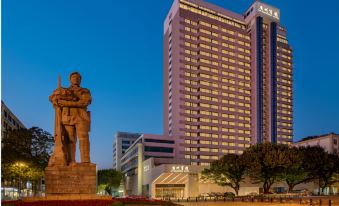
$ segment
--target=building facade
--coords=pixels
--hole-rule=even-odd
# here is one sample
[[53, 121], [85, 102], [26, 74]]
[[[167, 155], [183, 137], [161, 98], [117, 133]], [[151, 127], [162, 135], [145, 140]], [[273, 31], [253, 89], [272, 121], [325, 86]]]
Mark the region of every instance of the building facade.
[[[241, 15], [201, 0], [175, 0], [164, 22], [164, 132], [163, 136], [144, 134], [137, 138], [121, 156], [120, 169], [126, 175], [125, 187], [126, 195], [146, 195], [156, 198], [170, 197], [177, 198], [198, 197], [201, 193], [234, 191], [228, 187], [222, 187], [200, 179], [201, 171], [208, 166], [211, 162], [228, 153], [240, 154], [251, 145], [256, 143], [269, 142], [280, 144], [291, 144], [293, 136], [292, 101], [292, 49], [287, 40], [287, 31], [280, 23], [280, 10], [261, 2], [256, 1]], [[243, 183], [239, 195], [245, 195], [252, 192], [260, 193], [261, 185], [254, 185], [248, 180]], [[274, 185], [277, 191], [285, 186], [279, 183]]]
[[[7, 106], [2, 100], [1, 102], [1, 145], [2, 149], [5, 146], [2, 141], [5, 138], [9, 137], [7, 133], [11, 130], [23, 129], [26, 128], [22, 122], [19, 119]], [[18, 189], [14, 186], [13, 188], [12, 182], [2, 179], [1, 182], [2, 187], [1, 188], [1, 198], [2, 200], [18, 198], [19, 194]]]
[[326, 134], [318, 136], [312, 136], [304, 138], [301, 140], [297, 142], [293, 143], [293, 146], [300, 147], [315, 146], [319, 146], [323, 148], [324, 148], [324, 150], [331, 154], [339, 155], [338, 150], [339, 152], [339, 134], [331, 133], [327, 134]]
[[[154, 158], [149, 158], [143, 162], [143, 177], [142, 181], [143, 183], [144, 194], [151, 197], [156, 199], [163, 198], [173, 198], [178, 199], [191, 197], [197, 197], [201, 195], [213, 192], [225, 193], [226, 192], [235, 192], [231, 187], [218, 186], [210, 181], [203, 180], [201, 177], [201, 172], [209, 166], [194, 165], [190, 165], [189, 162], [182, 162], [178, 161], [168, 164], [156, 164]], [[245, 181], [241, 183], [241, 188], [238, 195], [245, 195], [252, 192], [255, 192], [259, 194], [259, 185], [251, 184], [250, 181]]]
[[2, 136], [4, 139], [7, 135], [8, 130], [19, 129], [26, 128], [24, 125], [16, 116], [6, 105], [2, 100], [1, 102], [1, 121], [2, 119], [1, 126]]
[[121, 172], [125, 174], [126, 177], [125, 182], [125, 190], [127, 194], [132, 195], [146, 195], [148, 190], [147, 188], [143, 188], [143, 162], [150, 158], [154, 158], [155, 165], [166, 164], [170, 164], [174, 162], [179, 161], [175, 156], [177, 148], [175, 142], [172, 137], [169, 137], [151, 134], [142, 134], [139, 138], [135, 140], [133, 144], [127, 149], [125, 153], [121, 158]]
[[121, 169], [121, 158], [125, 153], [128, 148], [143, 134], [135, 133], [121, 132], [117, 132], [115, 135], [115, 137], [113, 143], [113, 169], [120, 171]]
[[258, 1], [254, 2], [243, 15], [232, 12], [201, 0], [175, 0], [164, 22], [164, 134], [175, 137], [179, 145], [178, 157], [189, 159], [193, 165], [208, 165], [212, 161], [227, 153], [241, 154], [243, 150], [253, 144], [264, 142], [291, 144], [293, 131], [292, 108], [292, 49], [288, 42], [286, 29], [280, 25], [280, 13], [278, 9]]

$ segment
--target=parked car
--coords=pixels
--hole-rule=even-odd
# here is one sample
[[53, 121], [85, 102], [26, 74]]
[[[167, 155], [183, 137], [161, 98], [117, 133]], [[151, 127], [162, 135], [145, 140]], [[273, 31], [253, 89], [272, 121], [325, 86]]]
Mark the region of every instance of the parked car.
[[222, 195], [226, 198], [234, 198], [235, 196], [235, 194], [231, 192], [226, 192]]
[[311, 191], [310, 193], [307, 189], [303, 189], [299, 190], [294, 190], [293, 189], [292, 194], [303, 196], [307, 196], [311, 195]]
[[209, 194], [207, 193], [202, 193], [198, 195], [199, 200], [200, 199], [205, 199], [203, 198], [209, 197]]
[[214, 192], [210, 192], [209, 194], [208, 192], [208, 197], [215, 197], [216, 196]]
[[222, 193], [218, 192], [210, 192], [212, 193], [208, 193], [210, 197], [221, 197], [224, 195]]
[[220, 192], [216, 192], [215, 195], [218, 197], [223, 197], [224, 195], [224, 194]]
[[248, 193], [247, 196], [257, 196], [259, 194], [256, 192], [250, 192], [252, 193]]
[[220, 198], [223, 198], [223, 193], [219, 192], [212, 192], [208, 194], [211, 196], [209, 197], [218, 198], [216, 199]]

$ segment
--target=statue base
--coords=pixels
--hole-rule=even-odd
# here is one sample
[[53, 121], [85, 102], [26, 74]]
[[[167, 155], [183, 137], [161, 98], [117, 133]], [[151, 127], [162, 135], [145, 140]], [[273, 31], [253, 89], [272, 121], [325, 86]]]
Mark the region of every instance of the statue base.
[[49, 166], [45, 168], [45, 174], [46, 196], [52, 195], [73, 194], [78, 194], [76, 195], [85, 194], [96, 194], [96, 165], [91, 163], [76, 163], [76, 164], [65, 166]]

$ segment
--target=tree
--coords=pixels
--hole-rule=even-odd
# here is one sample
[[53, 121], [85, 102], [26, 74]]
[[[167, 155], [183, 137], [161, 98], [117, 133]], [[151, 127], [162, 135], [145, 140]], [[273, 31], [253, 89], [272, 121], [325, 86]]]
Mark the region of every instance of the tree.
[[323, 191], [323, 189], [331, 184], [332, 177], [338, 170], [339, 164], [338, 160], [338, 156], [329, 154], [321, 147], [319, 146], [311, 146], [313, 147], [307, 146], [309, 147], [303, 147], [299, 148], [303, 151], [304, 158], [303, 159], [303, 166], [305, 170], [309, 172], [309, 178], [313, 180], [317, 180], [319, 185], [318, 195], [319, 194], [320, 195]]
[[[333, 175], [329, 182], [329, 185], [333, 185], [335, 183], [339, 183], [339, 171], [338, 171], [334, 174]], [[330, 194], [333, 194], [334, 191], [330, 191]]]
[[286, 145], [279, 145], [268, 143], [264, 143], [260, 144], [254, 145], [245, 150], [243, 154], [248, 166], [246, 172], [255, 184], [263, 183], [264, 192], [266, 195], [269, 191], [272, 184], [280, 180], [280, 175], [288, 161], [286, 157], [288, 148]]
[[[321, 190], [321, 193], [323, 193], [325, 188], [331, 185], [336, 182], [337, 182], [337, 179], [334, 178], [339, 171], [339, 158], [337, 155], [329, 154], [326, 153], [326, 154], [323, 160], [323, 164], [321, 170], [318, 170], [316, 174], [319, 180], [319, 186]], [[319, 193], [320, 195], [320, 190]]]
[[18, 182], [21, 182], [24, 178], [23, 177], [26, 173], [21, 171], [25, 168], [21, 167], [27, 165], [27, 163], [31, 161], [30, 149], [31, 143], [31, 135], [28, 129], [21, 129], [17, 130], [9, 130], [5, 138], [2, 138], [2, 149], [1, 151], [2, 155], [1, 173], [2, 185], [15, 186], [19, 187]]
[[31, 160], [31, 141], [32, 139], [30, 131], [27, 129], [20, 129], [18, 130], [9, 130], [7, 135], [6, 138], [2, 138], [2, 151], [1, 149], [2, 157], [2, 163], [4, 164], [18, 162], [26, 162]]
[[291, 147], [293, 148], [289, 148], [286, 152], [287, 152], [286, 156], [287, 160], [286, 165], [285, 165], [283, 170], [280, 174], [280, 179], [285, 180], [288, 186], [288, 192], [292, 192], [294, 187], [299, 184], [307, 182], [312, 180], [312, 176], [310, 176], [310, 172], [304, 165], [305, 152], [303, 148]]
[[104, 169], [102, 170], [98, 170], [98, 175], [97, 173], [98, 179], [98, 183], [99, 187], [103, 187], [108, 194], [111, 195], [112, 195], [112, 188], [117, 188], [119, 187], [121, 182], [123, 179], [124, 175], [120, 172], [113, 169]]
[[234, 189], [234, 190], [237, 196], [240, 188], [240, 182], [244, 179], [244, 175], [246, 170], [246, 165], [241, 155], [231, 154], [227, 154], [220, 159], [215, 161], [211, 163], [210, 168], [207, 168], [202, 171], [202, 178], [204, 179], [211, 180], [215, 183], [221, 186], [229, 186]]
[[325, 188], [336, 182], [335, 176], [339, 170], [339, 157], [336, 155], [328, 154], [322, 147], [318, 146], [307, 147], [293, 148], [288, 149], [288, 155], [287, 157], [288, 161], [285, 168], [281, 174], [281, 178], [284, 179], [289, 186], [289, 191], [292, 191], [295, 185], [302, 183], [308, 182], [313, 180], [317, 180], [319, 184], [319, 190], [318, 194], [322, 193]]
[[43, 170], [42, 170], [35, 166], [34, 165], [22, 162], [16, 162], [11, 164], [7, 163], [8, 164], [2, 165], [7, 168], [3, 170], [6, 174], [2, 174], [6, 179], [11, 181], [11, 186], [15, 186], [19, 189], [19, 193], [21, 193], [21, 190], [24, 186], [27, 181], [31, 181], [33, 184], [33, 189], [35, 193], [36, 191], [35, 184], [39, 179], [43, 177]]
[[20, 187], [21, 183], [30, 180], [33, 184], [33, 189], [36, 193], [36, 186], [43, 175], [43, 172], [48, 163], [49, 158], [52, 151], [54, 141], [52, 135], [38, 127], [33, 127], [29, 129], [12, 130], [8, 131], [8, 135], [2, 139], [2, 164], [1, 168], [2, 174], [1, 174], [3, 182], [9, 183], [11, 185], [15, 184], [15, 186], [19, 180]]
[[43, 170], [47, 167], [50, 156], [52, 152], [52, 148], [54, 144], [54, 140], [53, 136], [49, 133], [40, 128], [36, 127], [33, 127], [29, 129], [29, 130], [32, 136], [31, 149], [31, 151], [32, 159], [36, 166]]
[[47, 166], [54, 142], [52, 135], [40, 128], [36, 127], [29, 128], [31, 129], [10, 130], [7, 137], [2, 140], [2, 162], [5, 163], [26, 162], [30, 162], [39, 168], [43, 169]]

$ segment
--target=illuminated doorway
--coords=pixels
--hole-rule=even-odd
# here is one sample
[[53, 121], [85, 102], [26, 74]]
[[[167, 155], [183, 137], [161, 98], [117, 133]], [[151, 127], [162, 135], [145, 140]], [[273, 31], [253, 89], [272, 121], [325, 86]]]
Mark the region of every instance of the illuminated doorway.
[[156, 198], [183, 198], [184, 196], [184, 194], [185, 184], [156, 184], [155, 187], [155, 193]]

